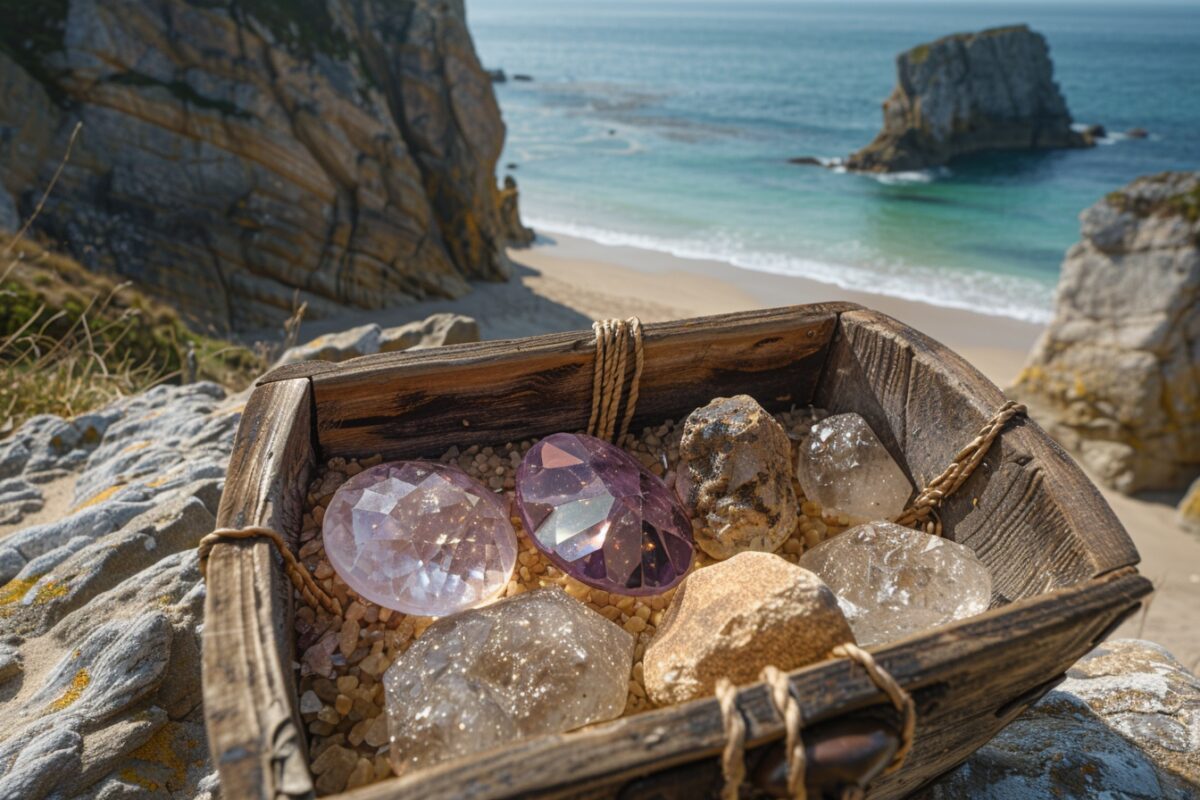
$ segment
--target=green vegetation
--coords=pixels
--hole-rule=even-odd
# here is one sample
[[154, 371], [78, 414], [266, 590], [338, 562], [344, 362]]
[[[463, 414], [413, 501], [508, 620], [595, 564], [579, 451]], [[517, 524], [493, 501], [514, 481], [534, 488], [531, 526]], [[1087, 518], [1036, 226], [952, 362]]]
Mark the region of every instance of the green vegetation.
[[187, 352], [194, 352], [195, 379], [213, 380], [235, 389], [246, 387], [265, 366], [264, 359], [245, 348], [191, 332], [172, 309], [140, 292], [136, 287], [91, 272], [73, 260], [26, 241], [0, 238], [0, 436], [34, 414], [48, 413], [70, 417], [161, 383], [179, 383], [190, 370]]
[[[1200, 220], [1200, 184], [1196, 184], [1191, 190], [1155, 198], [1140, 196], [1132, 196], [1120, 190], [1109, 193], [1105, 198], [1108, 204], [1121, 211], [1131, 213], [1139, 217], [1160, 216], [1181, 216], [1190, 223]], [[1171, 179], [1173, 173], [1161, 173], [1141, 179], [1150, 182], [1163, 183]]]

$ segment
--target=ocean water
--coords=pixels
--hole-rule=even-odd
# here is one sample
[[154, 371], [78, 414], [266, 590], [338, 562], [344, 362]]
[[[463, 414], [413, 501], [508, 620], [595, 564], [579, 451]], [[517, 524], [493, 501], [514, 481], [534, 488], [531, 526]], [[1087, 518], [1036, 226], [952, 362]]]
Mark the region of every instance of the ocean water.
[[[540, 232], [578, 235], [605, 243], [634, 245], [692, 257], [718, 258], [749, 269], [804, 276], [843, 286], [1034, 321], [1047, 320], [1062, 254], [1078, 237], [1079, 211], [1142, 173], [1200, 168], [1200, 4], [1165, 6], [1085, 2], [1024, 4], [739, 2], [716, 0], [467, 0], [469, 21], [484, 65], [533, 76], [533, 82], [510, 81], [495, 87], [509, 133], [500, 171], [518, 178], [525, 217]], [[1059, 84], [1077, 123], [1102, 123], [1113, 134], [1094, 149], [980, 156], [934, 171], [875, 178], [785, 163], [792, 156], [842, 157], [870, 141], [881, 126], [880, 104], [895, 83], [894, 56], [906, 48], [948, 33], [1025, 22], [1048, 38]], [[1128, 139], [1118, 133], [1138, 125], [1152, 132], [1147, 140]]]

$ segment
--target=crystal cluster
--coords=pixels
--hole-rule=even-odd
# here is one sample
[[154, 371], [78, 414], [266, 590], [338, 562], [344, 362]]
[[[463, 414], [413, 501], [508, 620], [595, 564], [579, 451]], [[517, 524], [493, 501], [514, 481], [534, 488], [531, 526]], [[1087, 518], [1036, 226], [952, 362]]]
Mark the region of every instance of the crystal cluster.
[[341, 486], [331, 501], [322, 522], [325, 551], [333, 568], [356, 593], [378, 604], [404, 613], [438, 617], [480, 604], [498, 594], [510, 579], [516, 562], [517, 542], [505, 501], [456, 467], [420, 461], [385, 463], [359, 473]]
[[690, 523], [677, 497], [664, 483], [623, 450], [597, 438], [581, 434], [556, 433], [543, 439], [530, 449], [518, 469], [516, 481], [516, 508], [533, 543], [559, 568], [587, 585], [621, 594], [640, 595], [661, 593], [681, 581], [691, 563], [693, 552]]
[[903, 511], [913, 490], [911, 483], [863, 418], [854, 412], [829, 417], [814, 425], [809, 436], [800, 446], [797, 467], [797, 478], [807, 499], [817, 502], [824, 509], [844, 514], [853, 522], [896, 519]]
[[887, 522], [877, 522], [856, 526], [803, 553], [798, 565], [818, 575], [834, 592], [860, 646], [882, 644], [987, 610], [992, 593], [990, 572], [967, 546]]
[[675, 488], [691, 515], [696, 544], [714, 558], [725, 559], [744, 551], [775, 552], [793, 532], [797, 521], [797, 501], [792, 483], [791, 443], [782, 426], [748, 394], [728, 398], [720, 397], [691, 413], [684, 424]]
[[516, 596], [436, 622], [384, 674], [393, 767], [398, 774], [536, 735], [562, 732], [619, 716], [625, 707], [635, 641], [629, 633], [554, 587]]

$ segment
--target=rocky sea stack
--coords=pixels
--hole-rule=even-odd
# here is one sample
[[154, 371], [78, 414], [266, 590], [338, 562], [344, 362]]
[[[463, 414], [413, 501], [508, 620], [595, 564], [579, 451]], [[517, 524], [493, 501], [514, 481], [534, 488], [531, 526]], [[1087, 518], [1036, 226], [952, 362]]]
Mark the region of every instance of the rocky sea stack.
[[955, 34], [916, 47], [897, 56], [898, 83], [883, 105], [884, 127], [873, 142], [848, 158], [845, 165], [852, 170], [883, 172], [914, 170], [942, 165], [958, 156], [989, 150], [1018, 150], [1088, 146], [1090, 140], [1072, 129], [1072, 117], [1053, 77], [1053, 67], [1045, 38], [1022, 24], [970, 33]]
[[0, 35], [0, 223], [29, 215], [60, 161], [77, 121], [84, 124], [71, 159], [35, 226], [88, 266], [135, 279], [202, 325], [234, 330], [273, 325], [289, 315], [297, 294], [315, 317], [348, 306], [375, 308], [432, 296], [455, 297], [467, 292], [469, 279], [505, 279], [511, 270], [504, 249], [514, 222], [515, 191], [502, 193], [493, 174], [505, 134], [489, 76], [477, 59], [461, 0], [263, 0], [222, 4], [179, 0], [127, 3], [116, 0], [19, 1], [8, 5]]
[[1055, 315], [1012, 391], [1038, 412], [1037, 418], [1104, 481], [1122, 491], [1185, 488], [1200, 472], [1200, 172], [1178, 172], [1142, 177], [1081, 213], [1082, 241], [1070, 248], [1062, 266]]

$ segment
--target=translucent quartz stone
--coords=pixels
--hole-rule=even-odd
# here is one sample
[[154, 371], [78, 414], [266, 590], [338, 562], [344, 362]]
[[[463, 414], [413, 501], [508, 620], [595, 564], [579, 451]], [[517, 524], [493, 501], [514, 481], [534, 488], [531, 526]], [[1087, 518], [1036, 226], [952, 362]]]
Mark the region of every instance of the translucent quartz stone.
[[564, 572], [591, 586], [620, 594], [644, 595], [661, 593], [681, 581], [693, 558], [691, 523], [674, 492], [627, 453], [609, 443], [588, 435], [557, 433], [543, 439], [531, 448], [518, 468], [516, 480], [516, 508], [533, 543]]
[[854, 522], [896, 518], [903, 512], [913, 491], [911, 483], [863, 418], [854, 412], [829, 417], [817, 423], [799, 448], [797, 478], [807, 499], [817, 502], [825, 509], [845, 514]]
[[398, 774], [540, 734], [558, 733], [619, 716], [625, 708], [635, 642], [632, 635], [557, 588], [546, 588], [513, 597], [436, 622], [421, 635], [384, 675], [393, 767]]
[[511, 578], [516, 560], [517, 544], [506, 501], [456, 467], [421, 461], [385, 463], [361, 472], [347, 481], [336, 491], [323, 520], [324, 547], [332, 567], [357, 594], [382, 606], [410, 614], [437, 617], [475, 606], [499, 593]]
[[876, 522], [856, 526], [803, 553], [798, 565], [816, 574], [833, 590], [859, 644], [869, 646], [888, 642], [987, 610], [993, 589], [989, 571], [967, 546], [887, 522]]

